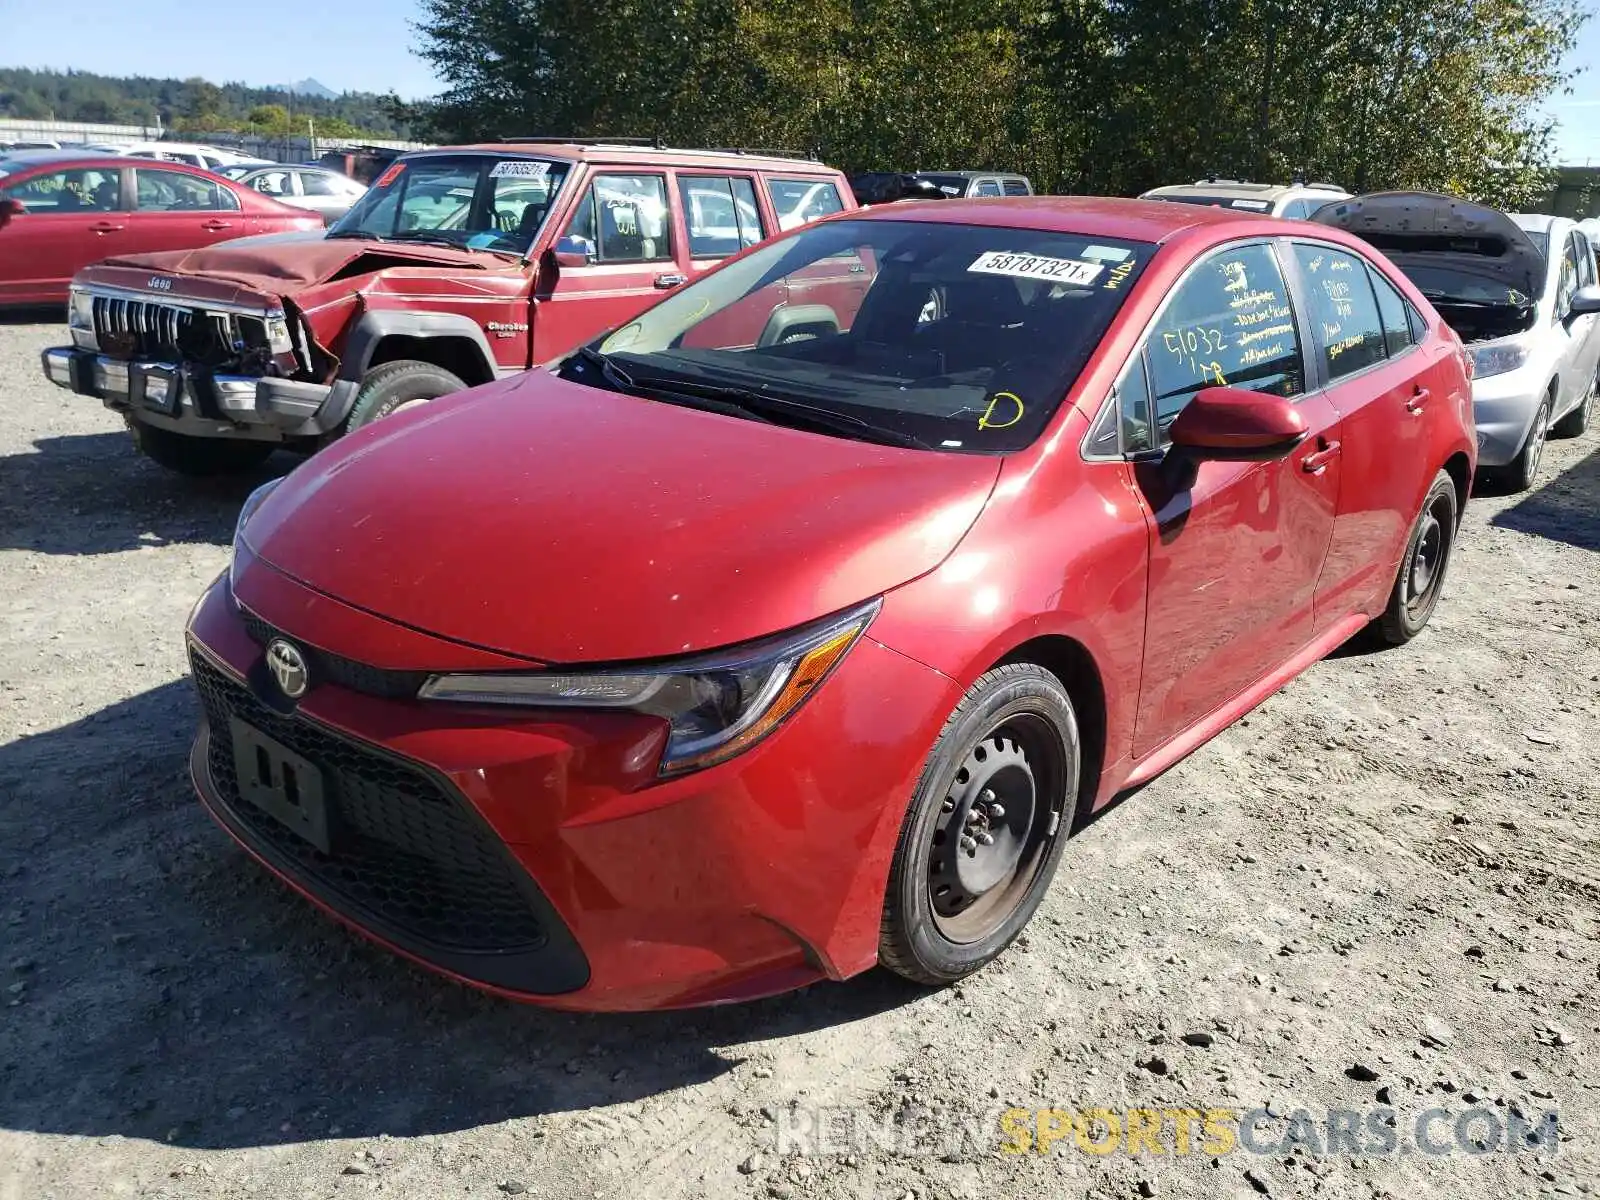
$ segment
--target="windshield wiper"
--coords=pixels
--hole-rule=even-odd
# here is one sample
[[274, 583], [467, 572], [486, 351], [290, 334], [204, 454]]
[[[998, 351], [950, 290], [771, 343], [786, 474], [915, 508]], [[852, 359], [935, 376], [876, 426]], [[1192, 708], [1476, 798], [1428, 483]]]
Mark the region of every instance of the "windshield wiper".
[[682, 388], [674, 381], [638, 380], [612, 361], [609, 356], [587, 345], [578, 347], [575, 356], [597, 366], [606, 382], [612, 389], [628, 395], [762, 423], [772, 423], [768, 418], [722, 399], [700, 395]]
[[427, 230], [406, 230], [394, 234], [387, 240], [398, 241], [408, 241], [440, 245], [459, 250], [471, 248], [462, 243], [442, 234]]
[[928, 443], [907, 433], [877, 425], [857, 417], [829, 408], [734, 386], [703, 384], [672, 379], [653, 380], [636, 378], [637, 385], [648, 388], [658, 386], [725, 402], [745, 411], [770, 420], [776, 417], [787, 417], [817, 428], [872, 442], [909, 448], [932, 449]]

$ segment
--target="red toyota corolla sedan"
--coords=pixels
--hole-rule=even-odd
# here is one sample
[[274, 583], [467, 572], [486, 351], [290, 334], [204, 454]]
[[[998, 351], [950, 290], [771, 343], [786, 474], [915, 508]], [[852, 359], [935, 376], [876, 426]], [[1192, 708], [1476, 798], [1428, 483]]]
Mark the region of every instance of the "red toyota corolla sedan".
[[[191, 766], [204, 805], [251, 854], [334, 916], [413, 960], [501, 995], [568, 1008], [653, 1008], [741, 1000], [882, 965], [930, 985], [960, 979], [1001, 953], [1040, 904], [1076, 820], [1168, 767], [1357, 632], [1401, 644], [1420, 632], [1437, 603], [1475, 462], [1468, 366], [1462, 347], [1406, 278], [1361, 242], [1325, 227], [1146, 201], [1019, 199], [896, 205], [814, 224], [746, 252], [561, 362], [377, 422], [253, 494], [240, 516], [232, 568], [199, 600], [188, 627], [192, 666], [205, 711]], [[794, 282], [832, 275], [827, 292], [807, 285], [804, 332], [766, 337]]]
[[148, 251], [189, 249], [247, 235], [323, 229], [322, 220], [219, 176], [178, 163], [114, 156], [89, 156], [68, 151], [40, 151], [0, 159], [0, 306], [65, 302], [72, 277], [80, 268], [113, 255]]

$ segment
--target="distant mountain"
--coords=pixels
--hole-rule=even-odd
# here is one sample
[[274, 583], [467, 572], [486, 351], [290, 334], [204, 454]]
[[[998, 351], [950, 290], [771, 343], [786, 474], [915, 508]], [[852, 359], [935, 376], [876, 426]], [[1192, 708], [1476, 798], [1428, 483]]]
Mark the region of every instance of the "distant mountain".
[[290, 84], [269, 85], [268, 90], [282, 91], [298, 96], [304, 96], [324, 100], [336, 100], [340, 93], [334, 91], [313, 78], [307, 78], [296, 83]]

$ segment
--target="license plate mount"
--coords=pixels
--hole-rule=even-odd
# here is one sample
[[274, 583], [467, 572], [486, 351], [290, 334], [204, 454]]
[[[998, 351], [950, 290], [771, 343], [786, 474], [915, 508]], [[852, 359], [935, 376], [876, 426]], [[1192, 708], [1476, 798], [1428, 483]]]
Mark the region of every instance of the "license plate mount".
[[332, 852], [331, 826], [322, 771], [312, 763], [241, 719], [231, 718], [230, 727], [237, 781], [241, 798], [272, 817], [326, 855]]

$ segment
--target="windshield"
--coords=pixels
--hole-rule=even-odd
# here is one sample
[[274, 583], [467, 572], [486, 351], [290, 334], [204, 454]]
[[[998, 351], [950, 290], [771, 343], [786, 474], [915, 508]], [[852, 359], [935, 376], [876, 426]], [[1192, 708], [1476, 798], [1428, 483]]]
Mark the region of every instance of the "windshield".
[[1155, 249], [1154, 245], [1056, 232], [940, 223], [846, 220], [803, 229], [710, 273], [586, 349], [607, 356], [609, 371], [597, 372], [580, 356], [563, 363], [563, 376], [597, 386], [632, 385], [641, 393], [682, 391], [759, 411], [763, 419], [784, 420], [777, 403], [842, 436], [886, 435], [944, 450], [981, 453], [1016, 450], [1032, 442], [1051, 419]]
[[503, 158], [481, 155], [428, 156], [398, 162], [387, 169], [354, 207], [329, 230], [332, 237], [367, 237], [383, 240], [445, 241], [465, 248], [528, 254], [571, 168], [568, 162], [529, 158]]

